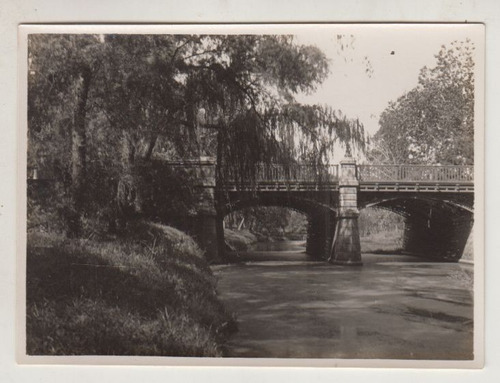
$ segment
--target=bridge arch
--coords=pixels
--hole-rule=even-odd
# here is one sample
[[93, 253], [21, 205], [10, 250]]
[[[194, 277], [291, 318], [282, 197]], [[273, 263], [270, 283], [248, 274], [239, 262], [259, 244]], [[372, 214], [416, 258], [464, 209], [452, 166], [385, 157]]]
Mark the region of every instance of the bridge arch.
[[[369, 206], [378, 206], [406, 216], [405, 249], [412, 253], [437, 259], [455, 261], [460, 258], [473, 222], [474, 196], [474, 166], [366, 165], [358, 165], [353, 158], [346, 158], [337, 165], [324, 165], [298, 164], [291, 166], [276, 164], [262, 164], [256, 167], [256, 176], [254, 180], [225, 179], [222, 183], [217, 181], [217, 165], [214, 159], [201, 159], [191, 161], [169, 162], [170, 166], [188, 169], [200, 183], [195, 185], [199, 193], [199, 200], [192, 218], [195, 235], [210, 259], [224, 258], [223, 243], [223, 218], [225, 214], [243, 207], [258, 206], [277, 206], [288, 207], [306, 213], [312, 228], [310, 234], [319, 238], [323, 249], [320, 253], [332, 263], [344, 265], [361, 265], [358, 223], [359, 210]], [[334, 246], [330, 246], [329, 238], [335, 233]]]
[[405, 223], [403, 246], [405, 251], [412, 254], [443, 261], [457, 261], [461, 258], [473, 225], [473, 200], [469, 198], [462, 198], [458, 196], [449, 197], [441, 195], [429, 195], [425, 194], [413, 195], [384, 196], [380, 194], [376, 197], [368, 195], [361, 199], [360, 208], [376, 207], [389, 210], [404, 217]]
[[306, 196], [295, 197], [285, 193], [250, 193], [246, 195], [243, 193], [238, 193], [238, 197], [227, 200], [222, 209], [222, 215], [225, 216], [232, 212], [246, 208], [255, 207], [281, 207], [291, 209], [299, 212], [305, 215], [307, 219], [307, 233], [306, 252], [312, 259], [323, 260], [328, 258], [334, 234], [337, 217], [337, 207], [329, 203], [328, 199], [321, 200], [309, 198]]
[[254, 207], [265, 206], [267, 207], [272, 206], [288, 208], [296, 210], [304, 214], [309, 215], [321, 210], [326, 212], [330, 212], [336, 215], [337, 208], [328, 203], [305, 197], [295, 197], [288, 194], [280, 193], [261, 193], [258, 195], [254, 194], [248, 195], [241, 195], [236, 198], [229, 198], [223, 206], [222, 211], [224, 216], [231, 212], [245, 208]]

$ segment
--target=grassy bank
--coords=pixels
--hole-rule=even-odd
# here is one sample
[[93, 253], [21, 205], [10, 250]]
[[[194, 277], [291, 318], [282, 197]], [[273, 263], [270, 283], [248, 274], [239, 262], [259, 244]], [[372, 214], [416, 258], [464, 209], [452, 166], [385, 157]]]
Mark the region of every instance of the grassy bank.
[[234, 327], [234, 322], [216, 296], [216, 281], [199, 248], [190, 237], [174, 228], [152, 224], [142, 223], [131, 229], [127, 240], [108, 239], [71, 240], [52, 234], [30, 233], [28, 239], [27, 262], [27, 353], [33, 355], [155, 355], [196, 356], [221, 356], [224, 341]]
[[368, 253], [373, 252], [394, 252], [396, 253], [401, 251], [403, 246], [402, 239], [402, 232], [397, 230], [391, 231], [383, 231], [363, 236], [360, 237], [361, 248], [362, 252]]
[[247, 230], [238, 230], [224, 229], [224, 235], [225, 241], [229, 246], [230, 250], [242, 251], [246, 251], [251, 244], [255, 243], [258, 239], [254, 234]]

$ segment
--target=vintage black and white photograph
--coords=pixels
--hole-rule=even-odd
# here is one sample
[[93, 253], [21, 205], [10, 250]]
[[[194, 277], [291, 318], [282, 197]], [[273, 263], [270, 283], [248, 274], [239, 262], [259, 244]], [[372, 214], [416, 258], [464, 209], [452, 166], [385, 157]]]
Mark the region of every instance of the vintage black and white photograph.
[[26, 214], [24, 236], [25, 249], [20, 254], [20, 349], [28, 363], [44, 356], [63, 364], [66, 357], [95, 357], [163, 357], [167, 364], [181, 360], [201, 364], [238, 362], [303, 365], [305, 360], [326, 365], [349, 363], [362, 367], [371, 361], [393, 362], [406, 367], [430, 361], [436, 366], [477, 367], [482, 359], [483, 329], [483, 146], [484, 26], [477, 24], [289, 24], [281, 25], [71, 26], [25, 26], [20, 28], [21, 88], [25, 95], [20, 124], [25, 141], [22, 166]]

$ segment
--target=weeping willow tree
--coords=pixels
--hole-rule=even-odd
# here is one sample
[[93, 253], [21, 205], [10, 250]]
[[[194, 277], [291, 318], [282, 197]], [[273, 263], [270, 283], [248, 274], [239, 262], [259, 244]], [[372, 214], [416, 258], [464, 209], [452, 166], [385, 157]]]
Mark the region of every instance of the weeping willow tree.
[[201, 127], [212, 132], [214, 145], [210, 145], [208, 154], [216, 157], [219, 170], [218, 175], [221, 182], [228, 177], [250, 181], [255, 175], [255, 164], [275, 162], [286, 165], [301, 162], [319, 165], [331, 159], [334, 146], [338, 142], [348, 145], [364, 146], [364, 128], [358, 121], [350, 120], [330, 108], [317, 105], [304, 105], [297, 103], [295, 98], [300, 92], [312, 93], [328, 75], [328, 60], [317, 47], [296, 44], [293, 36], [240, 35], [236, 36], [203, 36], [185, 61], [186, 77], [186, 97], [195, 110], [202, 111]]
[[329, 73], [328, 59], [317, 47], [297, 44], [293, 36], [261, 35], [161, 35], [144, 36], [115, 35], [105, 37], [107, 45], [106, 72], [107, 81], [103, 98], [104, 112], [110, 124], [123, 131], [122, 160], [124, 167], [122, 185], [132, 189], [134, 164], [150, 161], [156, 154], [163, 153], [168, 157], [192, 158], [198, 156], [208, 156], [217, 158], [217, 175], [220, 185], [228, 178], [249, 181], [255, 179], [256, 163], [279, 163], [286, 166], [301, 162], [319, 166], [331, 158], [335, 144], [364, 147], [364, 134], [362, 125], [327, 107], [316, 105], [300, 105], [295, 98], [300, 93], [311, 93], [322, 83]]
[[[229, 178], [249, 183], [256, 178], [256, 165], [260, 163], [277, 163], [288, 167], [300, 161], [319, 167], [331, 159], [334, 147], [337, 143], [364, 148], [363, 126], [326, 106], [298, 104], [295, 97], [300, 93], [311, 93], [325, 80], [329, 72], [328, 60], [317, 47], [297, 44], [293, 36], [261, 35], [169, 35], [137, 36], [119, 35], [107, 37], [107, 80], [103, 110], [110, 123], [123, 131], [122, 160], [124, 167], [121, 183], [122, 199], [136, 189], [133, 173], [138, 163], [147, 165], [156, 154], [163, 152], [168, 157], [192, 158], [198, 156], [215, 157], [217, 162], [217, 184], [223, 184]], [[138, 189], [134, 196], [136, 200], [142, 197]]]

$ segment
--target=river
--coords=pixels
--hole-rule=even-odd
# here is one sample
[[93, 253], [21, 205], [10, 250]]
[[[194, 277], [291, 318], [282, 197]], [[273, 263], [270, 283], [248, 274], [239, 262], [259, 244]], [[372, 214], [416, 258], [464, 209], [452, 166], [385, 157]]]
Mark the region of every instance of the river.
[[251, 251], [239, 254], [241, 263], [214, 266], [213, 270], [218, 279], [218, 291], [227, 308], [237, 316], [238, 330], [227, 343], [225, 357], [289, 358], [356, 358], [399, 359], [449, 359], [464, 360], [472, 358], [473, 332], [472, 265], [457, 263], [433, 263], [414, 257], [398, 255], [363, 254], [363, 267], [336, 266], [309, 260], [304, 252], [304, 243], [299, 241], [285, 241], [258, 245]]

